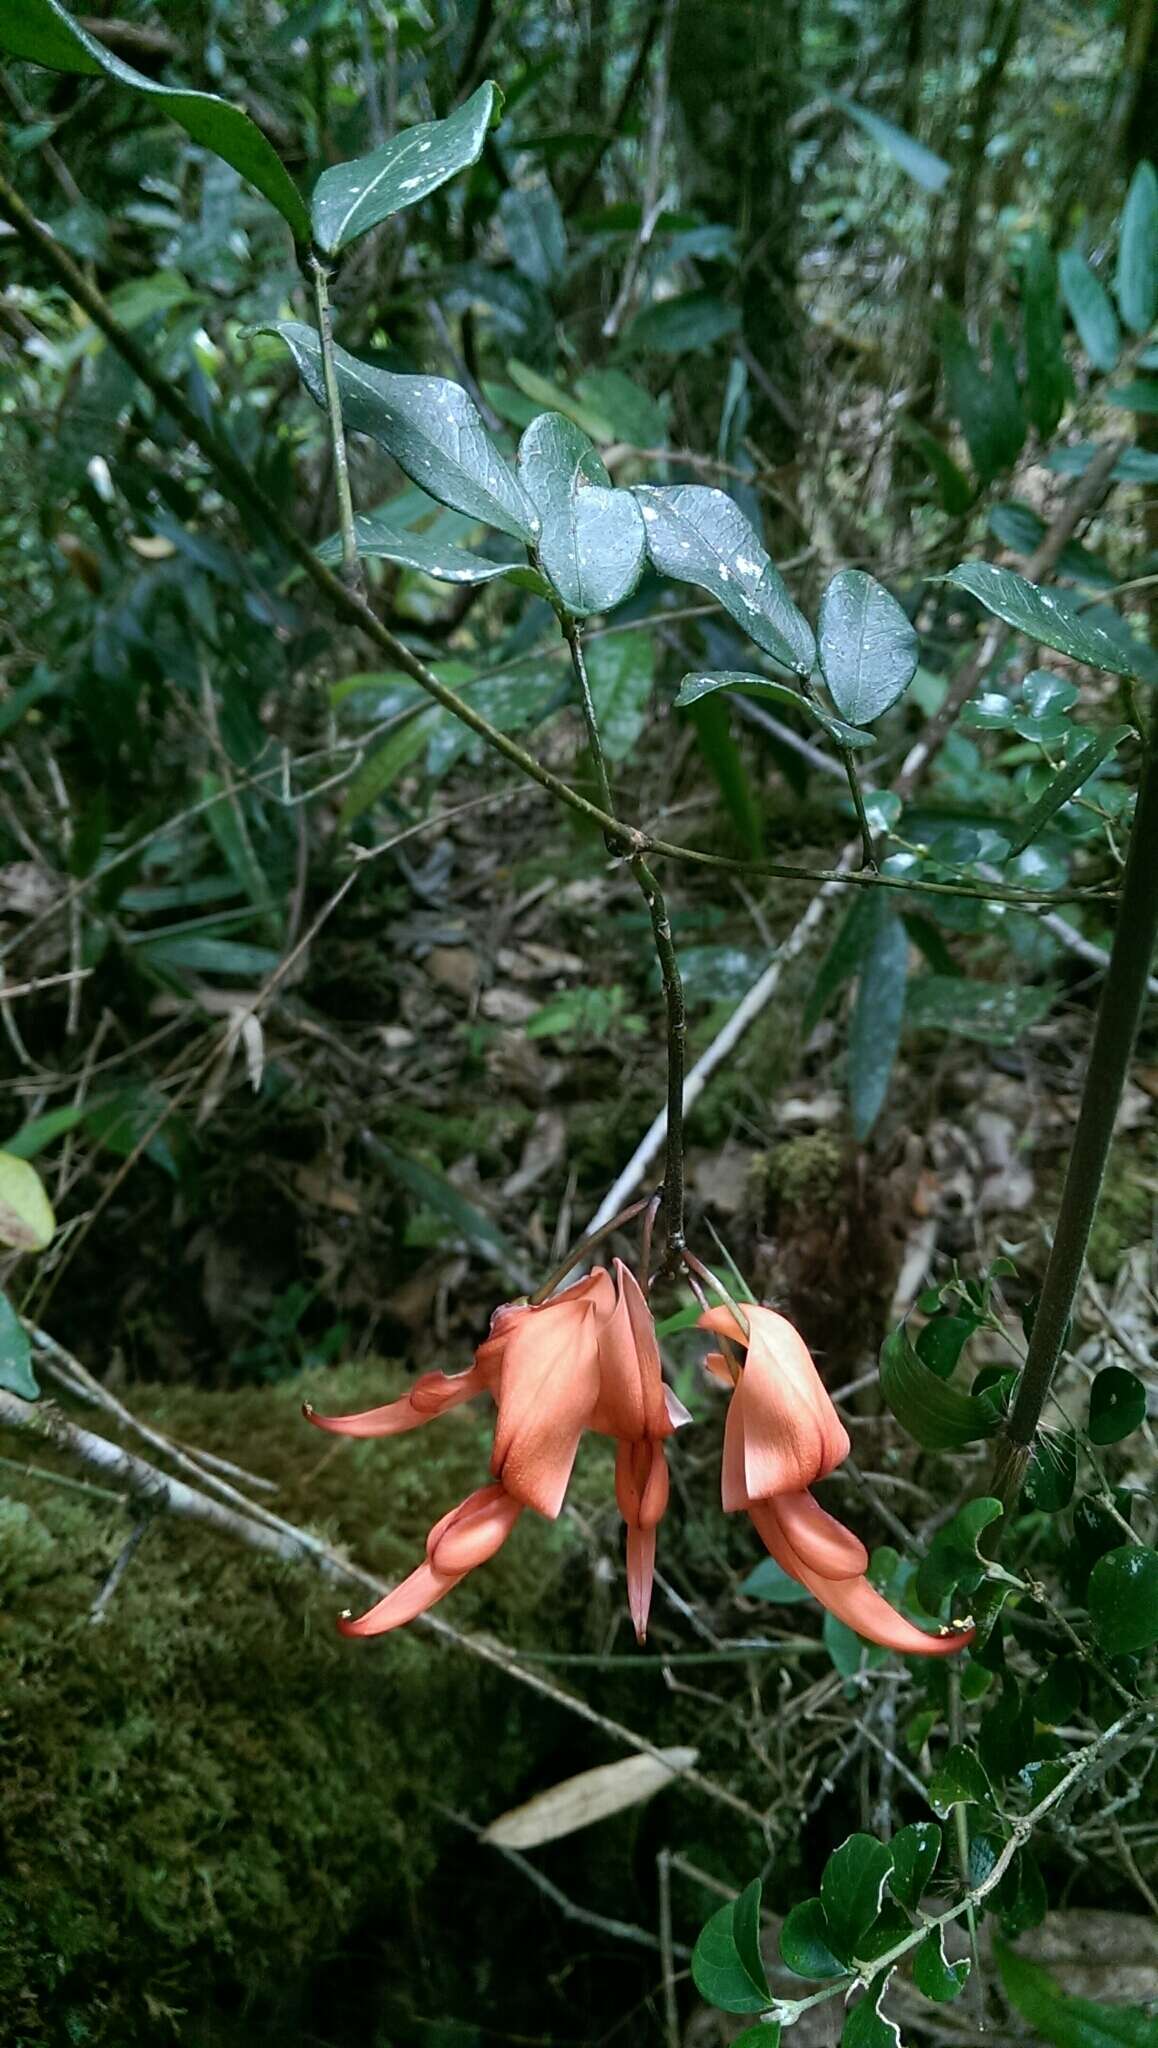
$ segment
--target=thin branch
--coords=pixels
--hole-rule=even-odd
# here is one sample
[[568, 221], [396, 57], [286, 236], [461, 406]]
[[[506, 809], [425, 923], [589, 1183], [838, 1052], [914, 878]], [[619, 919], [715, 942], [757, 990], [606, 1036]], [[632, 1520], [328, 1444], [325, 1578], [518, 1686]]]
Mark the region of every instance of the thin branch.
[[352, 590], [364, 597], [364, 576], [358, 551], [345, 434], [335, 360], [331, 310], [328, 291], [328, 272], [316, 254], [309, 257], [309, 269], [314, 295], [316, 321], [321, 349], [326, 406], [329, 423], [342, 552], [342, 574]]

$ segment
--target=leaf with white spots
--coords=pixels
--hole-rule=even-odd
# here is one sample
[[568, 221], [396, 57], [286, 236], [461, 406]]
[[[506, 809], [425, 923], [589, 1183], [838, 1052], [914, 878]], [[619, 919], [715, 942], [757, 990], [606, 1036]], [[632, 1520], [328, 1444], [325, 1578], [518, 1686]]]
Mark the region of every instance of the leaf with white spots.
[[[539, 521], [517, 478], [488, 435], [478, 411], [463, 388], [441, 378], [393, 374], [374, 368], [336, 347], [335, 367], [345, 427], [369, 436], [385, 447], [405, 474], [438, 501], [528, 543], [536, 537]], [[309, 395], [322, 407], [326, 406], [320, 344], [314, 330], [297, 322], [274, 322], [259, 331], [276, 333], [288, 345]]]
[[646, 535], [641, 510], [630, 492], [615, 488], [598, 453], [577, 425], [560, 413], [547, 412], [532, 421], [523, 434], [518, 451], [518, 476], [541, 521], [537, 550], [541, 567], [567, 610], [577, 616], [609, 610], [633, 590], [644, 567]]
[[503, 97], [489, 80], [447, 118], [411, 127], [368, 155], [329, 168], [317, 179], [311, 204], [314, 239], [321, 253], [331, 256], [389, 216], [423, 200], [436, 189], [480, 158], [488, 130], [501, 107]]
[[920, 656], [917, 635], [902, 607], [878, 581], [859, 569], [844, 569], [832, 578], [821, 601], [818, 628], [819, 660], [829, 691], [838, 711], [854, 725], [868, 724], [898, 701], [913, 680]]
[[1012, 570], [999, 568], [984, 562], [964, 562], [952, 570], [945, 580], [972, 596], [990, 612], [1038, 644], [1046, 645], [1085, 665], [1123, 676], [1134, 676], [1138, 671], [1123, 648], [1098, 627], [1085, 620], [1067, 600], [1033, 584]]
[[812, 632], [747, 519], [732, 499], [721, 491], [696, 485], [640, 486], [634, 490], [645, 521], [648, 556], [661, 574], [700, 586], [717, 599], [755, 642], [784, 667], [805, 679], [811, 673], [816, 655]]
[[[440, 542], [427, 536], [399, 530], [389, 525], [379, 514], [356, 516], [354, 526], [358, 554], [366, 559], [383, 559], [444, 582], [469, 585], [482, 583], [509, 574], [514, 567], [524, 571], [526, 565], [493, 561], [446, 542]], [[341, 536], [332, 536], [318, 550], [319, 558], [329, 566], [336, 566], [342, 559]]]
[[685, 709], [716, 692], [729, 691], [798, 711], [820, 724], [841, 747], [854, 750], [870, 747], [873, 743], [873, 736], [835, 717], [798, 688], [757, 674], [737, 671], [692, 672], [682, 677], [674, 708]]

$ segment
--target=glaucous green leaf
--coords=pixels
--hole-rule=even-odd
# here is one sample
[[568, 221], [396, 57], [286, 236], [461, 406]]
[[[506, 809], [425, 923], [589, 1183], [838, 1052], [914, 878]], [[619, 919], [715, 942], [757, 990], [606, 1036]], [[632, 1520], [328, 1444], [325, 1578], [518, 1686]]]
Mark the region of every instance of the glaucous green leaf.
[[612, 761], [622, 761], [630, 755], [646, 723], [653, 685], [654, 648], [650, 632], [642, 630], [611, 634], [592, 640], [585, 652], [588, 679], [605, 754]]
[[1125, 1368], [1112, 1366], [1098, 1372], [1091, 1387], [1089, 1408], [1088, 1433], [1092, 1442], [1100, 1446], [1118, 1442], [1138, 1428], [1145, 1418], [1147, 1406], [1146, 1388], [1137, 1375]]
[[56, 1224], [52, 1208], [39, 1173], [26, 1159], [10, 1152], [0, 1151], [0, 1245], [20, 1252], [45, 1250], [55, 1234]]
[[696, 485], [640, 486], [634, 488], [646, 523], [648, 556], [659, 573], [706, 589], [768, 654], [804, 680], [810, 675], [815, 658], [815, 644], [811, 630], [744, 514], [731, 498], [720, 490]]
[[1030, 1025], [1040, 1020], [1051, 1007], [1056, 991], [1052, 986], [1036, 987], [981, 982], [950, 975], [920, 975], [910, 980], [906, 1008], [909, 1023], [922, 1028], [945, 1030], [982, 1043], [1009, 1045], [1016, 1043]]
[[736, 332], [741, 324], [740, 308], [705, 289], [691, 291], [649, 304], [637, 315], [622, 338], [621, 347], [625, 354], [649, 352], [672, 355], [706, 351], [726, 336]]
[[952, 1449], [993, 1435], [999, 1424], [999, 1416], [989, 1403], [939, 1379], [920, 1359], [903, 1328], [898, 1328], [887, 1337], [880, 1353], [880, 1381], [885, 1401], [897, 1420], [924, 1448], [939, 1450]]
[[1005, 1994], [1016, 2011], [1051, 2048], [1158, 2048], [1158, 2019], [1150, 2018], [1139, 2008], [1122, 2005], [1109, 2006], [1068, 1994], [1040, 1965], [997, 1940], [993, 1945]]
[[[539, 519], [515, 475], [491, 440], [472, 400], [458, 384], [439, 378], [393, 374], [371, 367], [336, 347], [335, 366], [346, 429], [369, 435], [387, 449], [403, 472], [438, 501], [528, 543], [536, 538]], [[315, 331], [299, 322], [282, 321], [258, 330], [277, 334], [289, 348], [309, 395], [324, 409], [325, 397], [320, 345]]]
[[834, 1953], [829, 1940], [829, 1932], [820, 1897], [811, 1897], [793, 1906], [786, 1916], [781, 1929], [779, 1942], [781, 1958], [785, 1966], [796, 1975], [806, 1979], [822, 1980], [847, 1974], [846, 1967]]
[[57, 0], [8, 0], [0, 10], [0, 50], [57, 71], [92, 76], [101, 73], [158, 103], [199, 144], [224, 160], [268, 199], [289, 226], [298, 245], [306, 248], [310, 239], [310, 222], [304, 201], [270, 142], [244, 111], [216, 95], [158, 84], [115, 55], [68, 14]]
[[936, 1822], [916, 1822], [899, 1829], [889, 1844], [892, 1855], [892, 1867], [889, 1874], [889, 1888], [901, 1906], [913, 1911], [917, 1909], [935, 1870], [942, 1848], [942, 1830]]
[[1158, 1640], [1158, 1551], [1139, 1544], [1126, 1544], [1100, 1557], [1091, 1572], [1087, 1596], [1091, 1619], [1102, 1647], [1112, 1656], [1142, 1651]]
[[725, 702], [718, 697], [708, 696], [690, 708], [691, 723], [695, 729], [700, 750], [718, 786], [725, 810], [750, 858], [758, 859], [764, 846], [761, 811], [740, 749], [732, 732], [729, 713]]
[[32, 1368], [31, 1346], [26, 1332], [6, 1294], [0, 1293], [0, 1387], [24, 1400], [36, 1400], [41, 1393]]
[[692, 1956], [692, 1976], [698, 1990], [705, 2001], [730, 2013], [751, 2013], [765, 2009], [773, 2003], [759, 1949], [759, 1923], [761, 1884], [757, 1878], [737, 1899], [728, 1903], [713, 1915], [698, 1936]]
[[686, 709], [718, 691], [731, 691], [776, 704], [782, 708], [799, 711], [822, 727], [839, 746], [854, 750], [869, 747], [874, 743], [872, 734], [860, 730], [835, 717], [813, 699], [798, 689], [754, 673], [738, 671], [716, 671], [704, 673], [693, 672], [682, 677], [674, 708]]
[[764, 1600], [773, 1604], [793, 1604], [812, 1598], [809, 1590], [788, 1574], [770, 1557], [765, 1557], [757, 1564], [740, 1585], [739, 1592], [743, 1595]]
[[557, 383], [539, 373], [516, 357], [507, 359], [506, 368], [512, 382], [524, 397], [535, 402], [539, 411], [532, 411], [518, 422], [524, 427], [531, 425], [543, 408], [562, 414], [592, 440], [605, 443], [614, 439], [614, 432], [608, 419], [588, 402], [573, 396]]
[[562, 277], [567, 261], [567, 233], [562, 211], [552, 185], [545, 177], [529, 187], [509, 186], [500, 199], [498, 214], [509, 251], [517, 271], [547, 292]]
[[1124, 656], [1122, 649], [1103, 631], [1084, 620], [1064, 598], [1029, 582], [1015, 571], [979, 561], [961, 563], [944, 579], [967, 593], [1011, 627], [1040, 644], [1047, 645], [1077, 661], [1120, 675], [1132, 675], [1137, 672]]
[[593, 407], [608, 423], [610, 432], [605, 435], [595, 435], [595, 439], [617, 439], [644, 449], [661, 448], [666, 441], [668, 429], [665, 414], [659, 402], [638, 383], [617, 367], [588, 370], [576, 383], [577, 394], [586, 406]]
[[821, 600], [817, 634], [820, 665], [832, 699], [842, 716], [855, 726], [868, 725], [900, 699], [915, 675], [919, 658], [917, 633], [900, 605], [880, 583], [860, 569], [844, 569], [833, 576]]
[[[1158, 452], [1140, 448], [1128, 448], [1123, 450], [1110, 474], [1110, 481], [1117, 482], [1150, 483], [1158, 481]], [[1083, 474], [1100, 450], [1100, 445], [1092, 442], [1078, 442], [1052, 450], [1045, 458], [1045, 466], [1055, 472], [1066, 474]]]
[[974, 487], [965, 473], [953, 459], [939, 438], [918, 422], [903, 416], [897, 422], [897, 430], [906, 442], [922, 455], [936, 484], [943, 509], [955, 517], [969, 510], [975, 494]]
[[419, 202], [478, 159], [503, 98], [491, 80], [484, 82], [461, 107], [445, 118], [408, 128], [369, 154], [325, 169], [314, 186], [311, 208], [314, 241], [323, 255], [332, 256], [388, 217]]
[[[439, 581], [469, 585], [482, 583], [508, 574], [512, 568], [526, 566], [492, 561], [456, 546], [392, 527], [380, 514], [356, 515], [354, 526], [359, 556], [369, 559], [385, 559], [407, 569], [421, 572]], [[331, 566], [339, 565], [342, 555], [341, 536], [332, 536], [318, 550], [319, 559]]]
[[1158, 379], [1134, 379], [1126, 385], [1104, 390], [1101, 395], [1105, 403], [1137, 414], [1152, 415], [1158, 414]]
[[820, 1881], [820, 1898], [826, 1921], [828, 1941], [834, 1953], [850, 1964], [858, 1956], [861, 1939], [878, 1915], [892, 1864], [890, 1848], [866, 1833], [855, 1833], [844, 1841], [827, 1859]]
[[868, 1136], [884, 1103], [899, 1044], [905, 1005], [909, 939], [902, 920], [882, 905], [878, 910], [874, 930], [862, 962], [850, 1027], [848, 1057], [848, 1089], [855, 1134], [862, 1143]]
[[359, 766], [347, 785], [339, 817], [339, 825], [343, 828], [350, 826], [376, 801], [423, 752], [434, 730], [447, 715], [441, 705], [432, 704], [395, 726]]
[[1123, 322], [1136, 334], [1147, 333], [1158, 313], [1158, 178], [1151, 163], [1143, 159], [1134, 170], [1121, 220], [1115, 290]]
[[964, 435], [979, 482], [985, 484], [1013, 466], [1024, 443], [1026, 426], [1013, 354], [1001, 323], [995, 321], [992, 336], [992, 368], [986, 373], [958, 312], [946, 307], [939, 324], [939, 339], [949, 406]]
[[646, 534], [640, 508], [630, 491], [615, 488], [597, 451], [575, 423], [556, 411], [539, 415], [525, 430], [518, 448], [518, 477], [541, 522], [535, 549], [542, 569], [566, 610], [578, 617], [609, 610], [629, 595], [640, 578], [646, 557]]
[[905, 130], [838, 92], [827, 96], [888, 156], [924, 191], [934, 193], [940, 192], [951, 175], [950, 165]]
[[1039, 798], [1031, 807], [1010, 842], [1010, 854], [1016, 856], [1035, 840], [1049, 822], [1092, 776], [1103, 762], [1132, 731], [1130, 726], [1117, 726], [1098, 734], [1075, 734], [1069, 758], [1051, 779]]
[[949, 2002], [960, 1994], [968, 1978], [970, 1963], [967, 1957], [950, 1964], [944, 1953], [943, 1928], [933, 1927], [915, 1951], [912, 1965], [914, 1982], [924, 1996], [936, 2002]]
[[1046, 236], [1034, 229], [1026, 238], [1024, 266], [1022, 277], [1023, 323], [1026, 355], [1028, 411], [1033, 424], [1044, 439], [1055, 430], [1073, 385], [1065, 356], [1056, 262]]
[[1121, 337], [1117, 316], [1108, 293], [1079, 250], [1071, 247], [1060, 256], [1058, 270], [1062, 293], [1084, 351], [1095, 368], [1104, 373], [1114, 371], [1120, 355]]
[[807, 1040], [839, 991], [853, 978], [871, 942], [875, 926], [875, 913], [871, 891], [856, 894], [821, 966], [806, 1003], [802, 1023], [802, 1036]]

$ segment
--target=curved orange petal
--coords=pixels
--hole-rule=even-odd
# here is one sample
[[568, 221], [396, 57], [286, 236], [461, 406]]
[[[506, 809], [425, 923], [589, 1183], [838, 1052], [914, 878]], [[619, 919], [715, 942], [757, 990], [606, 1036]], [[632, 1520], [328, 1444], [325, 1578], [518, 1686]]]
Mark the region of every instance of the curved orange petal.
[[780, 1526], [796, 1554], [809, 1569], [827, 1578], [848, 1578], [865, 1574], [869, 1563], [868, 1552], [859, 1538], [825, 1510], [808, 1491], [776, 1496], [775, 1509]]
[[507, 1497], [500, 1485], [480, 1488], [438, 1520], [427, 1538], [427, 1558], [415, 1571], [361, 1617], [341, 1616], [337, 1626], [348, 1637], [367, 1637], [382, 1634], [409, 1623], [446, 1596], [472, 1569], [492, 1557], [509, 1535], [522, 1509]]
[[639, 1529], [629, 1526], [627, 1532], [626, 1563], [629, 1609], [638, 1642], [642, 1645], [645, 1641], [653, 1588], [656, 1547], [656, 1528]]
[[590, 1296], [576, 1300], [558, 1299], [537, 1310], [527, 1310], [506, 1330], [497, 1390], [498, 1414], [490, 1469], [515, 1499], [553, 1520], [561, 1509], [581, 1433], [588, 1424], [599, 1393], [598, 1337], [594, 1307]]
[[303, 1404], [303, 1415], [316, 1427], [327, 1432], [357, 1438], [366, 1438], [401, 1434], [422, 1426], [448, 1410], [487, 1390], [488, 1381], [477, 1363], [457, 1376], [434, 1372], [422, 1375], [402, 1398], [374, 1409], [343, 1416], [322, 1416], [308, 1403]]
[[828, 1610], [865, 1639], [903, 1654], [933, 1656], [954, 1654], [975, 1639], [973, 1628], [941, 1636], [926, 1634], [892, 1608], [863, 1575], [829, 1579], [809, 1567], [794, 1548], [780, 1522], [780, 1501], [757, 1501], [749, 1510], [754, 1525], [779, 1566], [806, 1588]]
[[339, 1631], [345, 1636], [359, 1638], [383, 1634], [411, 1622], [443, 1598], [458, 1582], [459, 1576], [448, 1576], [437, 1572], [428, 1562], [424, 1563], [386, 1597], [360, 1617], [342, 1615], [338, 1622]]
[[[726, 1306], [709, 1310], [700, 1319], [700, 1326], [747, 1343], [746, 1362], [732, 1402], [743, 1438], [743, 1486], [748, 1499], [771, 1498], [785, 1492], [798, 1492], [833, 1469], [848, 1453], [851, 1444], [802, 1338], [786, 1318], [759, 1304], [744, 1304], [743, 1313], [751, 1326], [745, 1338], [733, 1311]], [[733, 1477], [725, 1507], [739, 1506]]]

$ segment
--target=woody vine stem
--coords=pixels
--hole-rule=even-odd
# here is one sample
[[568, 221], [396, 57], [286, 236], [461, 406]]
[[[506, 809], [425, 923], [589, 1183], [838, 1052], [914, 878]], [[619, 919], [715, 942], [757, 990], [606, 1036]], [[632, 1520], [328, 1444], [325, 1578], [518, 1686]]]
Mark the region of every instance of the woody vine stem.
[[997, 1448], [993, 1488], [1009, 1513], [1017, 1497], [1041, 1414], [1064, 1349], [1146, 993], [1158, 929], [1158, 756], [1151, 732], [1144, 732], [1142, 773], [1109, 965], [1102, 990], [1073, 1144], [1066, 1171], [1053, 1240], [1018, 1391]]

